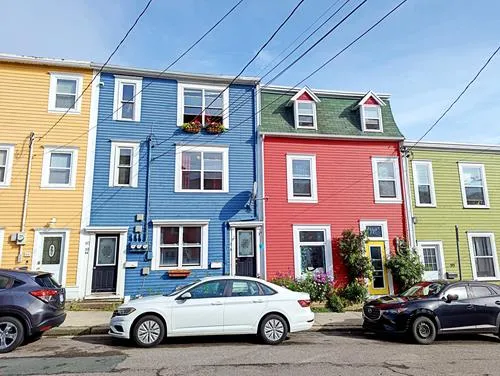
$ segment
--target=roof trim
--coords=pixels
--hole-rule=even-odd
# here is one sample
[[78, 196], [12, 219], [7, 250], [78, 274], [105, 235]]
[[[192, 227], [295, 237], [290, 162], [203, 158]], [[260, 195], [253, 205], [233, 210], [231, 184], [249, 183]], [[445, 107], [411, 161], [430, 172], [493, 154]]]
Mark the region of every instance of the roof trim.
[[369, 98], [374, 98], [375, 100], [379, 105], [380, 106], [384, 106], [386, 105], [384, 101], [381, 98], [371, 91], [370, 91], [366, 93], [366, 94], [358, 103], [355, 108], [359, 108], [360, 106], [364, 105]]
[[[363, 98], [366, 94], [366, 92], [344, 91], [327, 90], [319, 89], [308, 89], [314, 92], [316, 96], [318, 95], [334, 97], [341, 97], [359, 99]], [[262, 92], [279, 93], [284, 94], [282, 93], [294, 92], [298, 89], [290, 86], [272, 85], [267, 86], [262, 86], [261, 91]], [[392, 95], [388, 93], [377, 93], [378, 98], [385, 99], [389, 99]]]
[[264, 136], [271, 136], [289, 138], [297, 138], [320, 139], [346, 139], [351, 140], [356, 139], [378, 141], [402, 141], [405, 139], [402, 137], [384, 137], [362, 136], [337, 135], [329, 134], [305, 133], [290, 133], [272, 132], [260, 131], [259, 133]]
[[404, 141], [405, 146], [418, 149], [440, 149], [451, 150], [474, 151], [489, 151], [493, 153], [500, 152], [500, 145], [490, 144], [459, 143], [453, 142], [443, 142], [429, 141], [423, 142], [411, 141]]
[[16, 63], [36, 65], [44, 65], [65, 67], [74, 68], [82, 68], [91, 69], [91, 61], [83, 61], [66, 59], [50, 58], [32, 56], [28, 56], [11, 54], [0, 53], [0, 62], [12, 63]]
[[310, 89], [306, 86], [305, 86], [297, 92], [290, 100], [288, 103], [289, 105], [298, 100], [298, 99], [302, 94], [307, 93], [315, 103], [317, 103], [321, 102], [319, 98], [313, 93], [311, 89]]

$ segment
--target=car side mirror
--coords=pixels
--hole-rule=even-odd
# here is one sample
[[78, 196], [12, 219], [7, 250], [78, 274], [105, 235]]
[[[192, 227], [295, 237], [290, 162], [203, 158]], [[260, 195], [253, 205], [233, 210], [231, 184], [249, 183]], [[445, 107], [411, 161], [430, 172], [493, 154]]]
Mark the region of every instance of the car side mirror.
[[177, 298], [180, 300], [187, 300], [192, 298], [192, 296], [190, 292], [186, 292], [182, 294]]
[[449, 303], [453, 301], [455, 301], [459, 299], [458, 295], [454, 294], [448, 294], [446, 297], [446, 302]]

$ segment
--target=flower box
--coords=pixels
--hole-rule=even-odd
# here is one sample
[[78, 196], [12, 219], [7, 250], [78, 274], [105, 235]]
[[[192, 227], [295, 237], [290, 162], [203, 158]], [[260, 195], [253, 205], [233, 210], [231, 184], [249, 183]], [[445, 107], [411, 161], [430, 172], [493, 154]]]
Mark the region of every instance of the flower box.
[[191, 133], [195, 134], [200, 132], [202, 127], [200, 122], [192, 122], [188, 123], [184, 123], [182, 126], [183, 131], [187, 133]]
[[172, 278], [185, 278], [189, 276], [191, 274], [191, 270], [179, 269], [172, 269], [174, 270], [170, 270], [167, 272], [169, 277]]
[[223, 124], [219, 123], [209, 123], [205, 128], [206, 133], [213, 134], [219, 134], [224, 132], [225, 130], [225, 128]]

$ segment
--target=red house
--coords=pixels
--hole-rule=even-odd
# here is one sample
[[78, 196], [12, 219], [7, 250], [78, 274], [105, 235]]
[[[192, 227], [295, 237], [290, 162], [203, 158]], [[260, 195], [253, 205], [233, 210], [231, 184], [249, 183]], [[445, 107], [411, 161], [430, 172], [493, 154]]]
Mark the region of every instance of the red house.
[[400, 143], [404, 140], [395, 122], [390, 108], [389, 95], [315, 90], [304, 88], [299, 91], [281, 87], [267, 87], [262, 92], [262, 106], [260, 132], [262, 153], [265, 226], [265, 271], [267, 280], [284, 273], [299, 276], [311, 271], [321, 271], [332, 275], [338, 287], [347, 282], [346, 270], [340, 257], [337, 242], [344, 229], [363, 230], [368, 234], [367, 251], [375, 271], [369, 291], [374, 296], [393, 292], [392, 278], [383, 264], [393, 250], [395, 237], [404, 237], [406, 231], [402, 176], [400, 162]]

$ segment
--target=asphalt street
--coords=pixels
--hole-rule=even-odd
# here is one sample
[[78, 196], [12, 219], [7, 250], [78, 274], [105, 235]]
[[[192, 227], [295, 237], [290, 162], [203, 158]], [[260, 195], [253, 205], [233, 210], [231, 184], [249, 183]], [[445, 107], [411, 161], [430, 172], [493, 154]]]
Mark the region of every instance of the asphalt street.
[[155, 349], [138, 349], [127, 343], [117, 342], [106, 336], [96, 336], [44, 338], [21, 347], [13, 353], [0, 355], [0, 375], [86, 375], [139, 375], [143, 376], [182, 375], [235, 375], [242, 376], [275, 375], [300, 376], [311, 375], [500, 375], [500, 339], [492, 336], [467, 336], [445, 337], [428, 346], [415, 345], [402, 339], [382, 338], [373, 335], [324, 332], [294, 333], [284, 344], [277, 346], [261, 345], [254, 337], [223, 337], [171, 339]]

